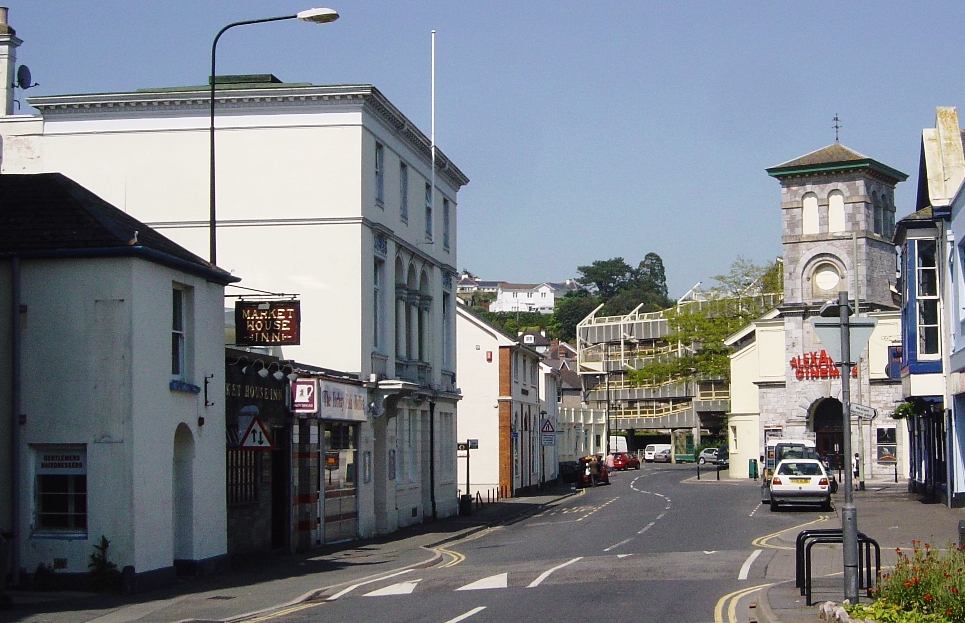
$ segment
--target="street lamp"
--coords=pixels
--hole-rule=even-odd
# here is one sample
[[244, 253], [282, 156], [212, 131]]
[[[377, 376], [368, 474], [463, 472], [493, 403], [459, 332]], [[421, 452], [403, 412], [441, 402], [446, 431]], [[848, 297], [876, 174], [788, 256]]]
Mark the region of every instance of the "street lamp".
[[211, 51], [210, 98], [210, 125], [209, 130], [210, 156], [209, 160], [210, 168], [209, 190], [210, 194], [209, 234], [210, 238], [210, 264], [216, 264], [216, 201], [215, 178], [215, 99], [216, 77], [216, 50], [219, 39], [227, 30], [237, 26], [293, 19], [320, 24], [335, 21], [340, 16], [335, 10], [327, 8], [313, 8], [290, 15], [239, 21], [227, 25], [218, 32], [213, 41]]

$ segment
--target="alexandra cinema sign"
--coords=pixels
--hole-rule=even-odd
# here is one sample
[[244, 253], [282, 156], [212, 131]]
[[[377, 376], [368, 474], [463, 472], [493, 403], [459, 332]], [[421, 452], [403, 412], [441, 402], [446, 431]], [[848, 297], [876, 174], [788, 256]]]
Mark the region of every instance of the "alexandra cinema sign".
[[235, 309], [236, 344], [249, 346], [266, 345], [298, 345], [300, 341], [300, 300], [282, 301], [236, 301]]
[[[838, 368], [824, 350], [796, 355], [790, 359], [789, 364], [798, 380], [812, 380], [840, 378], [840, 372]], [[857, 366], [852, 366], [851, 373], [852, 378], [857, 376]]]

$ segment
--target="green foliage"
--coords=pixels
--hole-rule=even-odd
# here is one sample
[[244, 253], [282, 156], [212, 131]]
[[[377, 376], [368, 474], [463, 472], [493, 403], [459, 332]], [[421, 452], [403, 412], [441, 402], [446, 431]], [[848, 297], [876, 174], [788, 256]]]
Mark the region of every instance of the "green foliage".
[[564, 341], [573, 341], [576, 336], [576, 326], [599, 305], [598, 299], [585, 290], [576, 290], [569, 292], [556, 303], [553, 315], [549, 319], [548, 326], [550, 334]]
[[[913, 549], [910, 553], [897, 549], [898, 559], [891, 572], [882, 574], [875, 592], [876, 600], [870, 607], [851, 606], [849, 613], [856, 616], [870, 616], [880, 623], [892, 622], [899, 623], [965, 623], [965, 548], [949, 544], [942, 550], [933, 549], [928, 542], [912, 541]], [[873, 609], [867, 613], [863, 608]]]
[[116, 564], [108, 559], [108, 549], [111, 543], [103, 534], [99, 542], [93, 545], [95, 552], [90, 554], [88, 563], [90, 587], [95, 592], [113, 591], [117, 589], [120, 577]]
[[646, 363], [638, 369], [629, 372], [630, 379], [639, 384], [649, 384], [672, 381], [695, 376], [710, 379], [729, 379], [729, 360], [730, 348], [722, 341], [729, 335], [767, 311], [773, 297], [763, 296], [765, 287], [782, 289], [781, 264], [776, 261], [765, 267], [758, 266], [739, 256], [727, 274], [716, 276], [717, 285], [706, 292], [704, 300], [683, 302], [665, 312], [670, 332], [664, 339], [672, 347], [677, 347], [674, 354]]
[[510, 335], [515, 336], [519, 331], [528, 330], [545, 330], [550, 323], [550, 316], [536, 312], [492, 312], [481, 309], [474, 309], [475, 313], [482, 317], [488, 322]]
[[593, 289], [600, 302], [605, 304], [603, 315], [622, 315], [630, 312], [639, 305], [644, 304], [644, 311], [655, 311], [668, 307], [671, 303], [667, 295], [666, 277], [663, 262], [658, 254], [651, 252], [646, 255], [636, 268], [631, 267], [621, 256], [607, 260], [597, 260], [590, 265], [577, 267], [580, 276], [577, 280], [583, 285]]

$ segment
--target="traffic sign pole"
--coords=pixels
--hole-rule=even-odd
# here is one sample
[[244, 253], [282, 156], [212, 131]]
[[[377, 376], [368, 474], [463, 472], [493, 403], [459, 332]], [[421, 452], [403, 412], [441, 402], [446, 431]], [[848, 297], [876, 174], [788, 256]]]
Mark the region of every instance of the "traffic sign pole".
[[845, 598], [853, 604], [858, 602], [858, 586], [859, 572], [858, 568], [857, 515], [853, 500], [852, 458], [851, 443], [850, 397], [851, 343], [848, 298], [846, 291], [840, 291], [838, 298], [838, 306], [840, 325], [842, 398], [843, 421], [843, 450], [846, 458], [845, 483], [845, 501], [842, 510], [842, 525]]

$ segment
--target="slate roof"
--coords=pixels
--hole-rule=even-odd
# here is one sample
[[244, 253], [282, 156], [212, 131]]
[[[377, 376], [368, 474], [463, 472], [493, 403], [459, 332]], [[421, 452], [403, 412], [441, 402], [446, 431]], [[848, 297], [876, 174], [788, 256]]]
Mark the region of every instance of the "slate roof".
[[764, 170], [773, 177], [828, 171], [836, 171], [844, 169], [869, 168], [892, 178], [897, 182], [906, 180], [908, 175], [892, 168], [836, 142], [832, 144], [799, 157]]
[[60, 173], [0, 174], [0, 256], [42, 257], [83, 257], [138, 256], [150, 261], [202, 276], [212, 281], [225, 284], [241, 280], [202, 259], [96, 195], [76, 182]]

